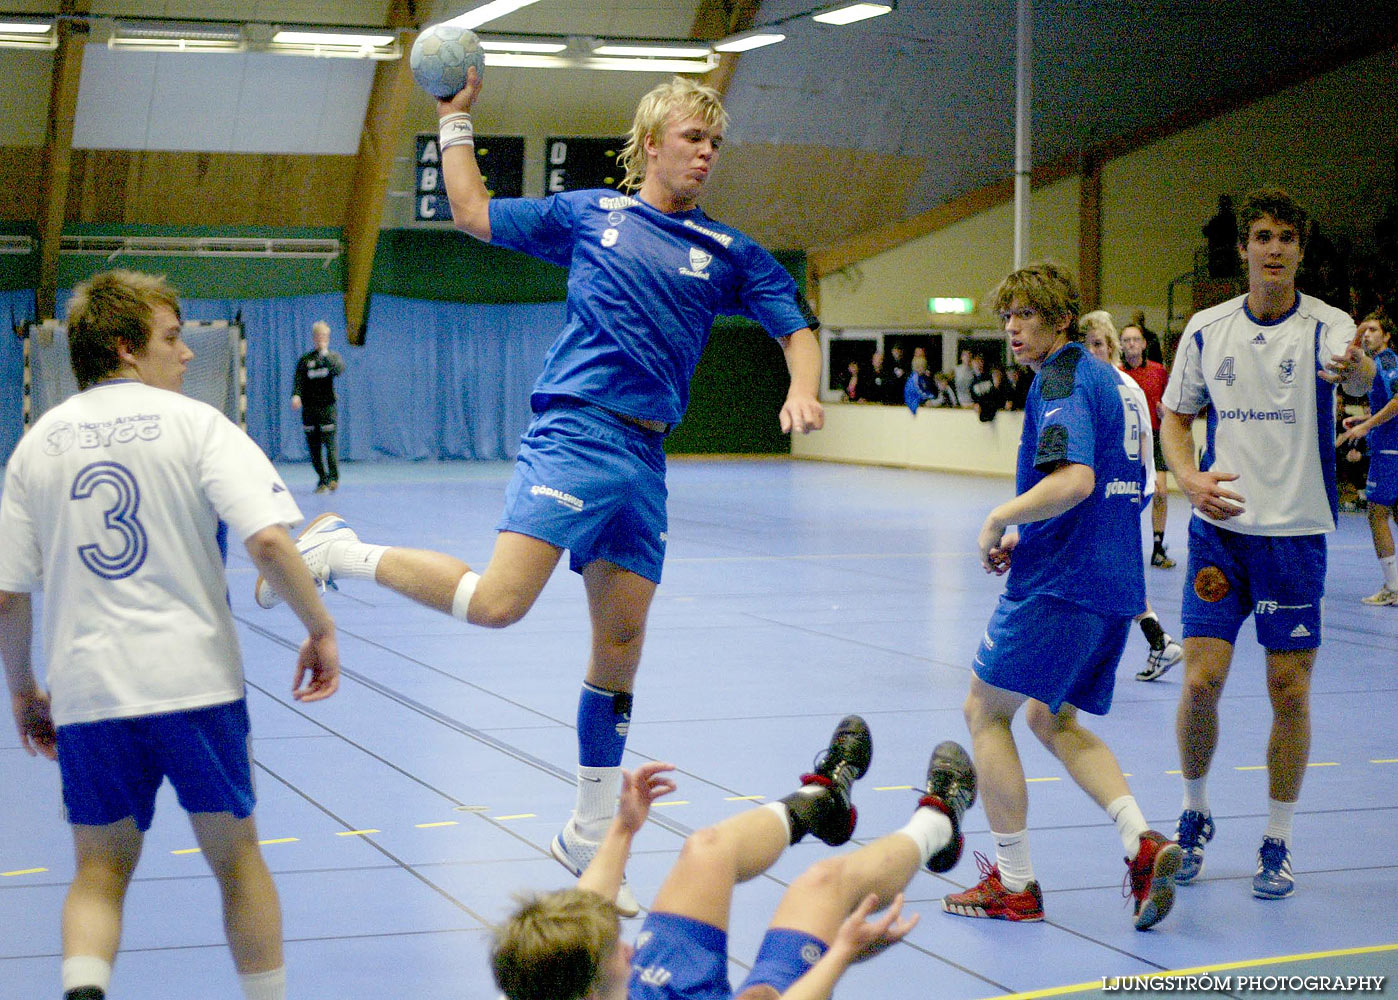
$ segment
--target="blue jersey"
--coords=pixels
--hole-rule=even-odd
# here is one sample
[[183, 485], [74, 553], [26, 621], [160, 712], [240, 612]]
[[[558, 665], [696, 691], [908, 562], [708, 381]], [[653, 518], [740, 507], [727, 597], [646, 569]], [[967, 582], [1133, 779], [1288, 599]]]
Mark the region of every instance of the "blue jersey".
[[698, 209], [665, 214], [635, 198], [603, 189], [558, 193], [545, 199], [492, 199], [489, 206], [491, 241], [569, 268], [566, 326], [550, 349], [530, 401], [535, 412], [543, 412], [556, 397], [584, 400], [625, 416], [677, 424], [687, 407], [690, 382], [717, 314], [742, 315], [759, 322], [773, 337], [784, 337], [816, 323], [803, 310], [795, 282], [770, 254], [740, 232], [713, 221]]
[[[1370, 412], [1375, 415], [1398, 394], [1398, 354], [1391, 348], [1386, 348], [1374, 356], [1376, 375], [1369, 393]], [[1391, 419], [1369, 431], [1368, 436], [1371, 455], [1382, 451], [1398, 449], [1398, 419]]]
[[1017, 494], [1026, 493], [1063, 462], [1090, 466], [1096, 478], [1093, 494], [1059, 516], [1023, 525], [1012, 561], [1005, 595], [1014, 601], [1042, 593], [1110, 615], [1134, 616], [1145, 610], [1144, 572], [1140, 531], [1145, 475], [1142, 451], [1150, 423], [1113, 367], [1091, 357], [1080, 343], [1070, 342], [1046, 360], [1029, 390], [1017, 464]]

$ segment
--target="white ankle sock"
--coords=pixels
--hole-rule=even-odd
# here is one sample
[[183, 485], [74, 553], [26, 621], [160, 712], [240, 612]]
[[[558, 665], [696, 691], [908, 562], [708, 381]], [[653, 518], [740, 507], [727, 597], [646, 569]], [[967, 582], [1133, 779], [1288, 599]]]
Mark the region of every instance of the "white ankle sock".
[[897, 832], [908, 836], [918, 847], [923, 865], [927, 863], [930, 858], [949, 844], [953, 836], [951, 821], [941, 811], [927, 807], [917, 808], [907, 824]]
[[1392, 556], [1385, 558], [1380, 558], [1378, 561], [1384, 576], [1386, 587], [1391, 590], [1398, 591], [1398, 556]]
[[1287, 802], [1269, 799], [1269, 811], [1267, 828], [1264, 835], [1283, 841], [1289, 845], [1292, 836], [1293, 820], [1296, 802]]
[[469, 621], [468, 616], [469, 605], [480, 578], [479, 574], [469, 570], [462, 577], [454, 594], [451, 613], [454, 618], [464, 621]]
[[1210, 813], [1207, 794], [1207, 774], [1195, 779], [1184, 779], [1184, 795], [1182, 809], [1188, 811], [1196, 811], [1206, 815]]
[[106, 992], [109, 987], [112, 968], [110, 963], [99, 957], [82, 955], [64, 958], [61, 968], [61, 984], [64, 992], [81, 987], [96, 987]]
[[605, 834], [616, 811], [621, 782], [621, 768], [617, 765], [612, 767], [579, 765], [577, 769], [577, 799], [573, 817], [575, 828], [580, 836], [590, 841], [600, 841]]
[[1113, 800], [1107, 807], [1107, 813], [1113, 819], [1129, 860], [1133, 860], [1138, 853], [1140, 837], [1150, 829], [1134, 797], [1129, 794]]
[[239, 979], [246, 1000], [285, 1000], [286, 992], [286, 981], [285, 966], [260, 973], [240, 974]]
[[342, 579], [358, 579], [373, 582], [379, 561], [388, 547], [360, 542], [343, 542], [333, 546], [328, 555], [328, 560], [333, 576]]
[[782, 800], [769, 802], [760, 807], [771, 811], [779, 817], [785, 831], [786, 837], [789, 843], [791, 836], [791, 818], [786, 805]]
[[991, 832], [996, 842], [996, 857], [1002, 883], [1011, 892], [1023, 892], [1028, 883], [1035, 880], [1030, 855], [1026, 829], [1014, 833], [1006, 834]]

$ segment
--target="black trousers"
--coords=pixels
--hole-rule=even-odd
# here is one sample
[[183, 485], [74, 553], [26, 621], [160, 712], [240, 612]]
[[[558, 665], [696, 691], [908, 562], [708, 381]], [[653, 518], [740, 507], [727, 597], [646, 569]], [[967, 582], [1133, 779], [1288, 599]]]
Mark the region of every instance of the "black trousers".
[[[336, 440], [337, 424], [336, 406], [332, 405], [327, 407], [307, 407], [303, 409], [303, 428], [312, 464], [318, 476], [318, 486], [338, 482], [338, 469]], [[322, 447], [325, 451], [322, 460]]]

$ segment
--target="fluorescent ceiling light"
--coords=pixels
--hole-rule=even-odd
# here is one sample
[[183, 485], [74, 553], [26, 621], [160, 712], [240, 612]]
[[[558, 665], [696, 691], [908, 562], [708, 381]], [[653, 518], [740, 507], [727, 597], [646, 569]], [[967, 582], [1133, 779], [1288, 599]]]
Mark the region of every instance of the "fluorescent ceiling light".
[[130, 51], [208, 53], [245, 51], [246, 46], [241, 26], [215, 23], [156, 21], [117, 21], [113, 25], [106, 42], [109, 49]]
[[538, 0], [492, 0], [492, 1], [448, 20], [444, 24], [472, 29], [536, 2]]
[[586, 60], [579, 64], [584, 68], [607, 70], [687, 74], [701, 74], [710, 72], [715, 67], [715, 63], [709, 60], [699, 60], [644, 58], [605, 57]]
[[567, 43], [563, 41], [514, 41], [506, 39], [495, 38], [491, 39], [481, 38], [480, 42], [481, 48], [487, 52], [527, 53], [548, 54], [561, 52], [567, 50]]
[[392, 34], [371, 34], [322, 31], [278, 30], [272, 38], [273, 44], [286, 45], [328, 45], [354, 47], [380, 47], [392, 44], [397, 37]]
[[594, 55], [647, 58], [675, 58], [679, 59], [696, 58], [706, 58], [710, 53], [709, 45], [652, 43], [646, 44], [637, 42], [621, 43], [603, 42], [592, 49]]
[[824, 23], [839, 25], [843, 25], [889, 13], [893, 8], [890, 4], [859, 2], [850, 4], [845, 4], [811, 15], [813, 20]]
[[53, 26], [52, 22], [37, 23], [31, 22], [0, 21], [0, 34], [44, 34], [51, 30]]
[[713, 48], [716, 52], [726, 52], [737, 53], [781, 42], [785, 39], [785, 35], [777, 32], [765, 30], [754, 30], [736, 34], [714, 43]]

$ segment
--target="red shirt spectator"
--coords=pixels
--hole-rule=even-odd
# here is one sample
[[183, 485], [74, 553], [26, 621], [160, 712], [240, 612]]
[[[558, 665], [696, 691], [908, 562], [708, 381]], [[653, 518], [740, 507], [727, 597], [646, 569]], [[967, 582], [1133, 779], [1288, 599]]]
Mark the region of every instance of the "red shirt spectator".
[[1149, 404], [1152, 429], [1157, 438], [1161, 422], [1160, 402], [1169, 378], [1169, 372], [1162, 363], [1146, 359], [1146, 339], [1139, 327], [1132, 325], [1121, 330], [1121, 341], [1124, 371], [1140, 386]]

